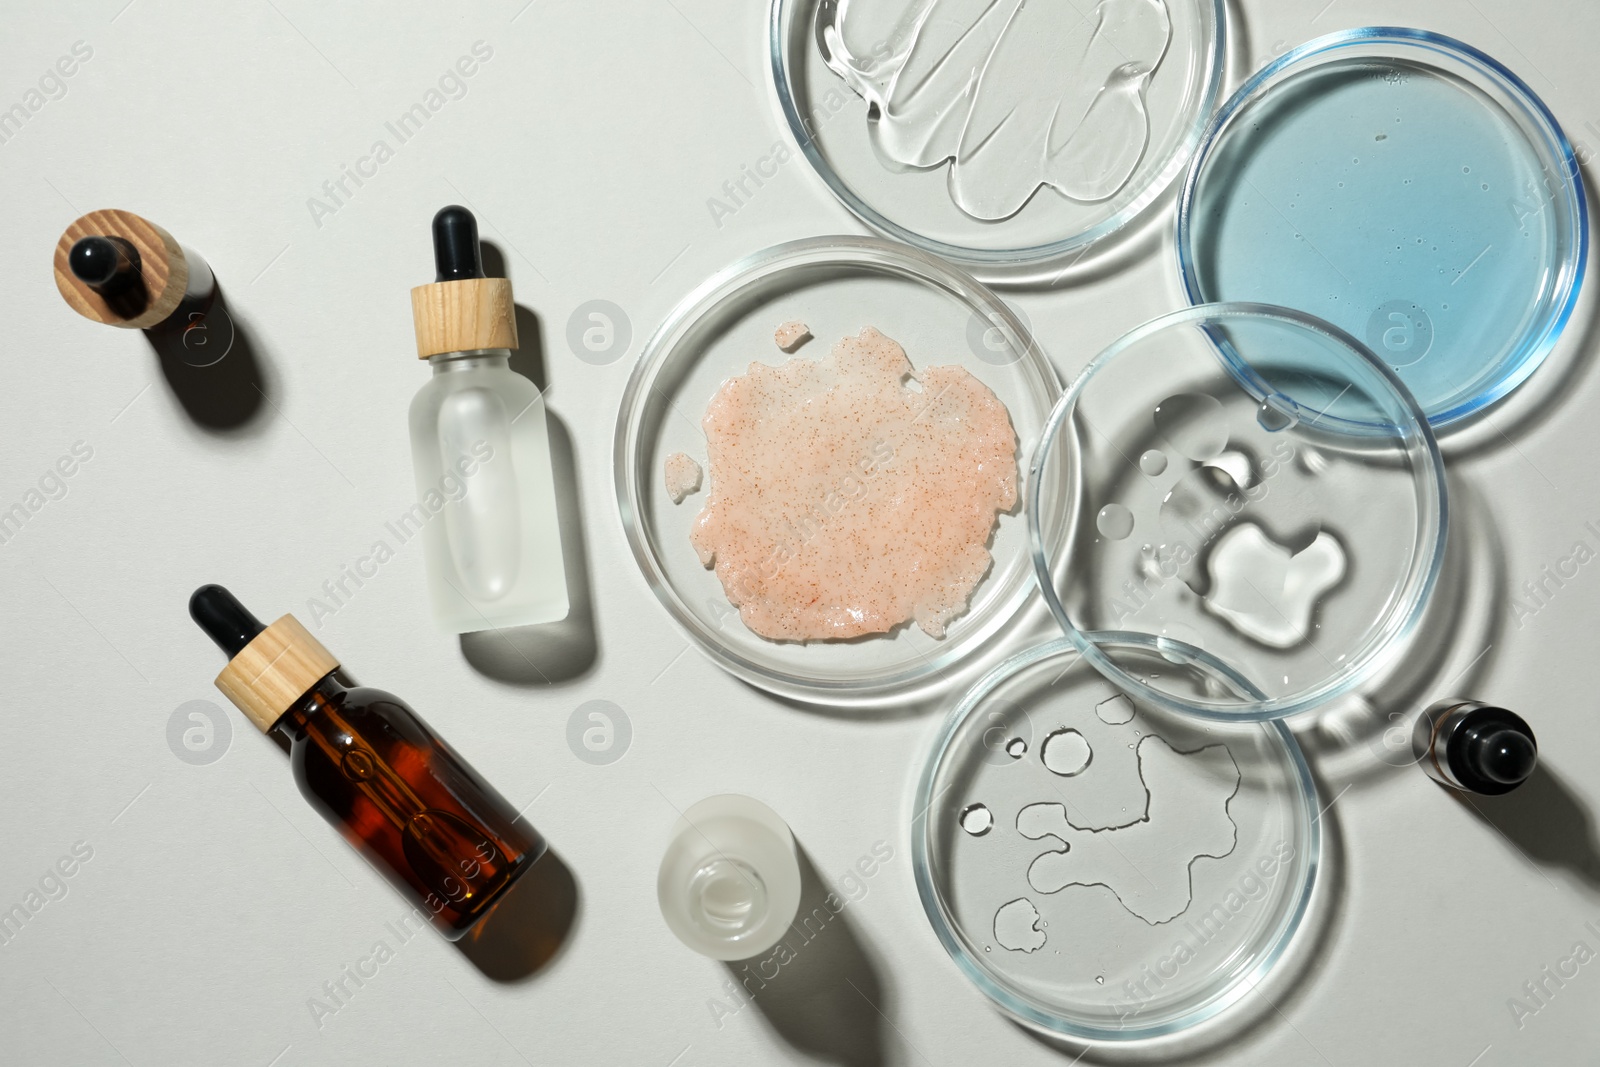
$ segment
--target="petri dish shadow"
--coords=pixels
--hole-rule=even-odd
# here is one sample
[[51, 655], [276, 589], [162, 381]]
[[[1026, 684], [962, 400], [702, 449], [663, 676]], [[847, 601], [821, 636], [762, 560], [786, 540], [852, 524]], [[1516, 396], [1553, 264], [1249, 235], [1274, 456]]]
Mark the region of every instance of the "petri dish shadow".
[[[1588, 356], [1600, 346], [1600, 294], [1592, 282], [1584, 286], [1561, 341], [1531, 377], [1494, 404], [1443, 430], [1438, 443], [1447, 463], [1458, 463], [1481, 454], [1492, 454], [1528, 437], [1580, 394], [1580, 384], [1595, 362]], [[1600, 221], [1600, 200], [1591, 181], [1583, 185], [1591, 223], [1591, 250]]]
[[258, 356], [250, 328], [233, 315], [218, 281], [214, 302], [204, 312], [181, 305], [166, 322], [141, 332], [157, 355], [167, 386], [192, 421], [205, 432], [229, 434], [260, 429], [270, 390], [262, 359]]
[[824, 883], [806, 851], [797, 845], [802, 881], [801, 899], [794, 924], [779, 946], [751, 960], [724, 963], [738, 993], [728, 1006], [738, 1011], [752, 1007], [788, 1045], [807, 1056], [845, 1067], [880, 1067], [889, 1061], [884, 1029], [890, 994], [876, 964], [853, 928], [847, 901], [836, 913], [824, 903], [834, 892]]
[[1358, 693], [1296, 721], [1295, 733], [1309, 759], [1329, 777], [1334, 793], [1348, 785], [1366, 783], [1417, 763], [1411, 748], [1411, 727], [1417, 715], [1434, 701], [1476, 691], [1491, 670], [1501, 644], [1507, 616], [1507, 554], [1492, 507], [1466, 475], [1447, 469], [1451, 529], [1438, 585], [1419, 622], [1411, 646]]
[[505, 897], [465, 936], [454, 945], [488, 979], [505, 984], [528, 980], [549, 967], [569, 944], [581, 907], [581, 895], [572, 872], [552, 847], [508, 890]]
[[[547, 407], [546, 414], [570, 609], [565, 619], [550, 623], [461, 634], [459, 647], [472, 668], [495, 680], [518, 685], [554, 685], [585, 676], [598, 660], [598, 645], [586, 542], [582, 526], [583, 511], [572, 434], [564, 421]], [[515, 307], [519, 345], [510, 360], [512, 370], [530, 379], [544, 394], [549, 392], [540, 321], [535, 313], [520, 304]], [[486, 274], [502, 277], [503, 257], [494, 245], [483, 241]]]

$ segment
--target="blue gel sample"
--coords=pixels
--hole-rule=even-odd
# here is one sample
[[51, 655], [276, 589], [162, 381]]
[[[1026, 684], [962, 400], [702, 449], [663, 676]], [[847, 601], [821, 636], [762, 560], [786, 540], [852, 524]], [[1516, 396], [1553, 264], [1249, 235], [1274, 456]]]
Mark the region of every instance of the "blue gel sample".
[[1524, 85], [1485, 56], [1455, 42], [1410, 31], [1357, 31], [1307, 45], [1260, 72], [1225, 108], [1201, 152], [1185, 193], [1179, 236], [1180, 263], [1191, 300], [1268, 302], [1311, 313], [1345, 329], [1393, 368], [1435, 426], [1466, 416], [1508, 393], [1542, 362], [1570, 315], [1581, 277], [1586, 246], [1585, 205], [1576, 165], [1558, 127]]

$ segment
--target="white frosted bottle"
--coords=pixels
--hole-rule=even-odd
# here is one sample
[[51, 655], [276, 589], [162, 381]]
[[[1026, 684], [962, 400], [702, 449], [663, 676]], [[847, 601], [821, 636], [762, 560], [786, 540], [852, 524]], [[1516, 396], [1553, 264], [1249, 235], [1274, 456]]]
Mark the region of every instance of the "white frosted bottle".
[[431, 602], [441, 628], [457, 633], [551, 622], [565, 618], [569, 610], [545, 409], [539, 389], [509, 367], [510, 352], [517, 344], [513, 300], [508, 280], [483, 278], [475, 219], [466, 208], [450, 205], [434, 216], [433, 235], [439, 281], [412, 289], [419, 356], [429, 361], [433, 377], [412, 399], [409, 421], [418, 503], [396, 524], [407, 537], [422, 533]]
[[790, 829], [770, 807], [746, 795], [726, 794], [705, 798], [684, 811], [674, 827], [658, 871], [657, 897], [665, 923], [686, 946], [709, 958], [727, 961], [747, 959], [770, 950], [789, 930], [797, 913], [803, 888], [797, 849]]

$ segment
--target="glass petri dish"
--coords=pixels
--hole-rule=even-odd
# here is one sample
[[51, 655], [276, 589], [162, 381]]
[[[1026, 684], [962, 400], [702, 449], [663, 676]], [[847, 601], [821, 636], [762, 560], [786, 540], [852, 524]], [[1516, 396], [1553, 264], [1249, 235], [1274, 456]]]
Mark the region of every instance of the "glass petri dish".
[[1221, 96], [1226, 21], [1223, 0], [1106, 0], [1099, 4], [1005, 0], [998, 4], [909, 0], [886, 4], [853, 4], [845, 0], [772, 0], [769, 49], [778, 100], [798, 147], [842, 204], [875, 230], [963, 265], [985, 282], [1027, 284], [1059, 272], [1149, 209], [1184, 171]]
[[[1132, 695], [1168, 710], [1221, 719], [1270, 719], [1307, 711], [1357, 686], [1397, 655], [1416, 626], [1441, 567], [1446, 529], [1446, 483], [1437, 445], [1424, 415], [1391, 369], [1338, 328], [1299, 312], [1249, 303], [1198, 306], [1160, 317], [1122, 337], [1090, 363], [1053, 409], [1037, 447], [1024, 509], [1041, 534], [1033, 556], [1047, 605], [1087, 660]], [[1124, 672], [1087, 634], [1103, 630], [1135, 631], [1176, 649], [1197, 646], [1256, 686], [1260, 695], [1229, 693], [1200, 696], [1167, 688], [1172, 676]], [[1060, 552], [1051, 551], [1047, 536], [1063, 519], [1068, 527]], [[1063, 476], [1070, 486], [1064, 497], [1054, 487]]]
[[1254, 75], [1218, 112], [1184, 184], [1178, 223], [1178, 263], [1190, 302], [1257, 301], [1297, 308], [1327, 320], [1365, 342], [1397, 371], [1437, 428], [1465, 417], [1503, 397], [1531, 374], [1550, 351], [1572, 314], [1584, 272], [1588, 239], [1585, 196], [1577, 158], [1554, 117], [1525, 83], [1486, 54], [1451, 38], [1410, 29], [1370, 28], [1332, 34], [1292, 50]]
[[[1152, 706], [1122, 691], [1084, 664], [1073, 643], [1061, 640], [1019, 654], [990, 672], [952, 711], [917, 782], [912, 830], [913, 872], [924, 910], [940, 940], [966, 976], [1009, 1015], [1032, 1027], [1085, 1040], [1128, 1041], [1173, 1034], [1217, 1015], [1255, 986], [1283, 957], [1307, 913], [1322, 851], [1315, 787], [1295, 738], [1281, 722], [1212, 722]], [[1101, 633], [1095, 644], [1129, 673], [1158, 674], [1201, 699], [1223, 690], [1249, 695], [1250, 684], [1196, 648], [1174, 664], [1147, 634]]]
[[[875, 238], [842, 236], [800, 240], [755, 253], [707, 280], [675, 307], [647, 345], [625, 391], [615, 436], [614, 461], [617, 497], [627, 538], [641, 572], [669, 614], [713, 660], [738, 677], [769, 692], [807, 702], [859, 709], [931, 694], [945, 673], [995, 637], [1035, 589], [1026, 525], [1020, 513], [1021, 480], [1034, 442], [1061, 388], [1045, 355], [1010, 308], [964, 272], [925, 253]], [[871, 325], [902, 345], [915, 368], [959, 364], [992, 390], [1008, 410], [1017, 438], [1019, 506], [1001, 518], [989, 544], [994, 564], [939, 640], [908, 624], [884, 634], [841, 641], [771, 641], [749, 630], [729, 603], [717, 575], [702, 565], [688, 537], [704, 493], [674, 505], [665, 489], [665, 458], [681, 451], [704, 465], [707, 447], [700, 420], [719, 385], [757, 362], [776, 364], [790, 358], [774, 346], [774, 328], [792, 321], [806, 323], [813, 337], [795, 356], [817, 358], [838, 340]], [[1044, 524], [1039, 534], [1047, 543], [1061, 536], [1060, 522]], [[1053, 503], [1065, 485], [1040, 490]]]

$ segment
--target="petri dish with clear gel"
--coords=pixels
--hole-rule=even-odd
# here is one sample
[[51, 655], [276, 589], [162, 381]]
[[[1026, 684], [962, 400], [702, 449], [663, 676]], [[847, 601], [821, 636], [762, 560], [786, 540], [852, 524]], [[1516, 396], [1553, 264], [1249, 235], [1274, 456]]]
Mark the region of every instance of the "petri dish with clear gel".
[[1297, 47], [1259, 71], [1222, 107], [1206, 133], [1184, 186], [1178, 221], [1178, 264], [1190, 302], [1258, 301], [1292, 307], [1326, 319], [1361, 340], [1394, 368], [1437, 428], [1468, 416], [1501, 399], [1531, 374], [1554, 346], [1573, 312], [1585, 268], [1588, 237], [1586, 200], [1578, 162], [1555, 117], [1524, 82], [1489, 56], [1452, 38], [1411, 29], [1369, 28], [1336, 33]]
[[[1087, 662], [1133, 696], [1170, 711], [1217, 719], [1272, 719], [1306, 711], [1354, 688], [1402, 651], [1438, 578], [1446, 534], [1446, 485], [1438, 447], [1424, 414], [1389, 367], [1340, 329], [1297, 311], [1248, 303], [1198, 306], [1162, 316], [1125, 335], [1093, 360], [1057, 403], [1036, 450], [1025, 506], [1030, 527], [1041, 534], [1032, 551], [1045, 602]], [[1194, 646], [1252, 683], [1255, 691], [1200, 694], [1172, 689], [1173, 672], [1130, 673], [1094, 644], [1093, 631], [1141, 632], [1180, 660]], [[1045, 534], [1063, 519], [1068, 527], [1060, 552], [1052, 551]], [[1070, 485], [1063, 506], [1048, 501], [1063, 476]]]
[[[787, 698], [849, 710], [881, 707], [935, 694], [948, 684], [949, 672], [992, 644], [1035, 589], [1027, 528], [1021, 513], [1021, 491], [1029, 453], [1061, 389], [1055, 371], [1014, 311], [970, 275], [928, 254], [876, 238], [843, 236], [801, 240], [753, 254], [710, 278], [680, 302], [647, 344], [623, 397], [614, 443], [616, 492], [627, 538], [642, 574], [672, 619], [715, 663], [752, 685]], [[872, 326], [901, 344], [914, 367], [958, 364], [987, 386], [1006, 407], [1017, 439], [1018, 506], [1000, 517], [989, 544], [993, 565], [975, 588], [967, 608], [935, 639], [910, 623], [883, 634], [844, 640], [770, 641], [745, 626], [714, 571], [703, 566], [689, 538], [710, 487], [710, 469], [699, 492], [674, 503], [663, 481], [666, 458], [682, 453], [704, 466], [707, 442], [700, 420], [721, 384], [758, 362], [775, 365], [792, 358], [820, 359], [837, 341]], [[811, 337], [791, 353], [775, 346], [775, 329], [792, 321], [807, 325]], [[1059, 519], [1042, 525], [1039, 536], [1053, 544], [1063, 531]], [[1055, 508], [1062, 486], [1040, 490]]]
[[962, 264], [986, 282], [1024, 284], [1050, 277], [1144, 214], [1182, 174], [1221, 95], [1226, 21], [1223, 0], [1105, 0], [1093, 6], [1054, 0], [889, 0], [773, 0], [770, 18], [771, 65], [780, 106], [796, 145], [837, 198], [866, 224], [886, 235]]
[[[1296, 741], [1282, 722], [1214, 722], [1170, 711], [1131, 696], [1084, 663], [1072, 642], [1059, 640], [1019, 654], [994, 669], [960, 701], [939, 733], [917, 782], [912, 829], [913, 871], [921, 903], [938, 938], [966, 976], [1007, 1014], [1030, 1027], [1089, 1041], [1133, 1041], [1173, 1034], [1218, 1016], [1283, 964], [1310, 910], [1322, 849], [1315, 787]], [[1148, 634], [1095, 634], [1098, 648], [1128, 674], [1161, 675], [1167, 688], [1201, 701], [1224, 691], [1248, 696], [1252, 685], [1196, 648], [1174, 663]]]

